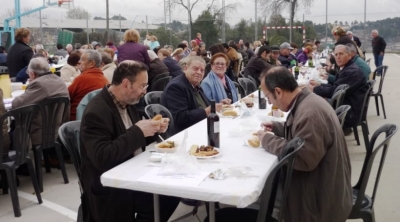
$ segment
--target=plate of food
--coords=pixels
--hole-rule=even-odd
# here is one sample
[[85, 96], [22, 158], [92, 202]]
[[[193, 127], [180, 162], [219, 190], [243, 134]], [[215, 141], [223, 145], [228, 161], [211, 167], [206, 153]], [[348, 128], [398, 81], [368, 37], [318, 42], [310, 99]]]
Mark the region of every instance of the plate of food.
[[167, 140], [160, 143], [155, 144], [155, 147], [158, 153], [173, 153], [175, 152], [178, 145], [175, 141], [169, 141]]
[[[248, 97], [250, 96], [246, 97], [240, 100], [240, 102], [243, 102], [246, 106], [248, 108], [252, 108], [254, 105], [254, 98], [252, 97]], [[251, 95], [253, 95], [252, 93]]]
[[216, 157], [220, 155], [220, 149], [210, 146], [200, 145], [202, 146], [196, 145], [192, 145], [189, 151], [189, 155], [193, 155], [194, 156], [198, 159], [207, 159]]

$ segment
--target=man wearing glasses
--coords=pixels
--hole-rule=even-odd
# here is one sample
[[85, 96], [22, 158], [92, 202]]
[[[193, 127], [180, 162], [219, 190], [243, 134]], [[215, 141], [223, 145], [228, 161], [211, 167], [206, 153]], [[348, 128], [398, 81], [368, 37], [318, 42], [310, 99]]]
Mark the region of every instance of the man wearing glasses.
[[[82, 200], [88, 205], [82, 207], [88, 214], [90, 218], [84, 218], [84, 221], [121, 222], [129, 222], [133, 221], [150, 222], [154, 221], [153, 202], [153, 194], [115, 188], [103, 187], [100, 181], [100, 176], [105, 172], [129, 159], [138, 155], [146, 145], [146, 138], [152, 137], [157, 133], [163, 133], [168, 129], [169, 118], [164, 118], [160, 121], [141, 120], [135, 106], [145, 94], [148, 86], [147, 66], [140, 62], [126, 60], [117, 67], [114, 73], [111, 85], [105, 86], [100, 93], [89, 102], [84, 112], [81, 124], [81, 147], [82, 163], [81, 167], [82, 177], [82, 184], [85, 195]], [[167, 221], [174, 211], [179, 202], [179, 198], [160, 196], [161, 221]]]

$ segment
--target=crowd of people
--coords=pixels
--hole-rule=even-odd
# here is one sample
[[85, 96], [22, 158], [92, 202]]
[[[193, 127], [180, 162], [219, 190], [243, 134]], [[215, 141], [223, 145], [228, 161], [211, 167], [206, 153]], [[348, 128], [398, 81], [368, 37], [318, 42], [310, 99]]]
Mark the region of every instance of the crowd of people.
[[[14, 81], [29, 82], [24, 94], [13, 100], [12, 108], [37, 103], [48, 97], [68, 97], [70, 101], [68, 120], [76, 120], [78, 106], [84, 97], [95, 90], [100, 91], [87, 105], [83, 113], [81, 125], [82, 185], [85, 195], [85, 221], [153, 221], [153, 195], [140, 192], [103, 187], [99, 177], [108, 170], [141, 153], [149, 143], [154, 142], [156, 133], [167, 133], [173, 135], [205, 119], [211, 113], [210, 100], [216, 101], [216, 112], [220, 111], [223, 105], [237, 102], [241, 98], [234, 83], [240, 78], [251, 77], [262, 90], [269, 102], [283, 111], [290, 113], [286, 123], [262, 123], [265, 130], [257, 133], [263, 146], [268, 152], [279, 155], [286, 143], [294, 137], [304, 138], [305, 143], [297, 158], [287, 205], [288, 211], [284, 221], [333, 221], [345, 221], [350, 212], [352, 204], [351, 171], [349, 156], [344, 135], [350, 133], [360, 116], [363, 98], [368, 88], [367, 83], [371, 71], [359, 49], [361, 43], [357, 37], [339, 27], [335, 27], [332, 32], [336, 42], [333, 54], [327, 56], [326, 73], [327, 85], [312, 81], [308, 85], [299, 86], [289, 69], [306, 64], [317, 53], [320, 42], [308, 40], [299, 47], [294, 43], [283, 42], [279, 45], [270, 45], [267, 40], [256, 41], [252, 44], [242, 40], [212, 45], [207, 49], [200, 32], [191, 42], [183, 41], [175, 48], [170, 45], [161, 46], [156, 36], [148, 34], [142, 42], [138, 30], [131, 29], [124, 32], [123, 43], [116, 47], [113, 42], [107, 42], [104, 48], [99, 41], [84, 45], [78, 44], [59, 45], [51, 58], [40, 44], [30, 48], [30, 31], [26, 28], [17, 29], [15, 36], [16, 43], [9, 49], [6, 58], [2, 55], [5, 49], [0, 47], [0, 63], [5, 62]], [[172, 78], [165, 88], [160, 103], [171, 112], [173, 119], [164, 118], [162, 124], [143, 118], [144, 114], [140, 103], [158, 75], [166, 73]], [[343, 104], [351, 106], [343, 130], [334, 111], [325, 98], [331, 98], [336, 88], [343, 84], [349, 85]], [[161, 221], [167, 221], [179, 203], [179, 198], [161, 196]], [[386, 44], [374, 29], [372, 44], [377, 65], [382, 64]], [[32, 144], [41, 144], [41, 119], [37, 115], [32, 123]], [[60, 78], [50, 72], [50, 65], [58, 60], [66, 59], [66, 63], [60, 70]], [[173, 127], [169, 127], [169, 121], [173, 121]], [[67, 120], [58, 120], [59, 124]]]

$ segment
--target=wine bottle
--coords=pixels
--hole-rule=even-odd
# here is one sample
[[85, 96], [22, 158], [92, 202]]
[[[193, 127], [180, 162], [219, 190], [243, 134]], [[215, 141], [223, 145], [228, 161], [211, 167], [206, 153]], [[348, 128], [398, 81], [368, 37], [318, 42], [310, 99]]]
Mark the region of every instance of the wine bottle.
[[259, 109], [266, 109], [266, 103], [267, 101], [265, 100], [265, 96], [261, 89], [261, 87], [259, 87], [258, 95], [259, 99]]
[[215, 101], [213, 100], [211, 100], [211, 111], [207, 118], [207, 122], [208, 138], [208, 145], [211, 146], [215, 147], [220, 148], [220, 133], [219, 135], [220, 130], [220, 126], [219, 117], [216, 113], [215, 105]]
[[295, 75], [295, 79], [297, 80], [299, 75], [299, 68], [300, 70], [299, 66], [296, 66], [295, 69], [295, 73], [294, 71]]

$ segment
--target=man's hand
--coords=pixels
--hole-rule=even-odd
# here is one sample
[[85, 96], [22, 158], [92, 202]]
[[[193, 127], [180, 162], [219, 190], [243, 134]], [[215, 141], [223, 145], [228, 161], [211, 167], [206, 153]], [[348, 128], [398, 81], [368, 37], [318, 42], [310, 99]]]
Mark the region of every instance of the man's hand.
[[163, 118], [160, 125], [160, 130], [159, 128], [158, 133], [165, 133], [167, 131], [169, 124], [170, 119], [168, 118]]
[[228, 98], [226, 99], [224, 99], [219, 102], [223, 104], [225, 105], [227, 105], [231, 104], [232, 100]]
[[277, 59], [276, 61], [276, 65], [279, 66], [281, 66], [282, 65], [280, 61]]
[[263, 127], [263, 131], [267, 131], [272, 132], [273, 123], [271, 122], [264, 122], [262, 123], [261, 124], [262, 129]]
[[142, 131], [145, 137], [153, 136], [154, 134], [160, 130], [160, 125], [161, 125], [160, 121], [144, 120], [140, 120], [142, 121], [138, 121], [135, 125], [139, 127]]
[[385, 52], [380, 52], [380, 56], [381, 54], [383, 57], [384, 53]]
[[308, 85], [307, 86], [307, 87], [312, 93], [313, 91], [315, 87], [316, 86]]
[[314, 86], [319, 86], [320, 84], [320, 83], [314, 80], [310, 80], [309, 83], [310, 85], [316, 87]]
[[[216, 107], [216, 112], [220, 112], [222, 109], [223, 104], [221, 103], [216, 103], [215, 106], [216, 106], [215, 109]], [[207, 106], [209, 107], [205, 108], [206, 115], [208, 116], [211, 112], [211, 106]]]

